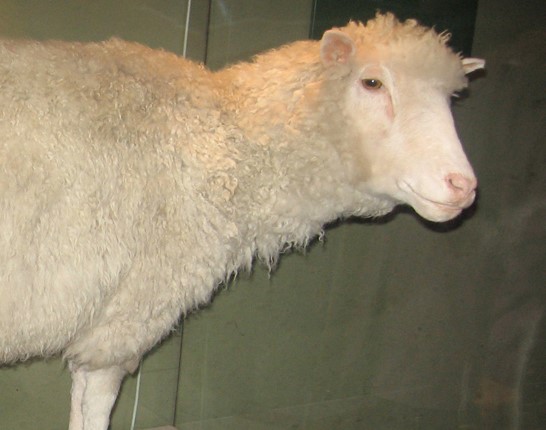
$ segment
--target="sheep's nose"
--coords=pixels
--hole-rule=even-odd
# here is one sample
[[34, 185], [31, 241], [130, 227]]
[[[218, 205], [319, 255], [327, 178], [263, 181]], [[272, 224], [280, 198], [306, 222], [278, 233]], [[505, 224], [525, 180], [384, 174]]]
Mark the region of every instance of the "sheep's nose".
[[464, 206], [469, 206], [473, 202], [477, 185], [477, 179], [473, 176], [466, 176], [460, 173], [450, 173], [445, 178], [453, 197], [453, 201]]

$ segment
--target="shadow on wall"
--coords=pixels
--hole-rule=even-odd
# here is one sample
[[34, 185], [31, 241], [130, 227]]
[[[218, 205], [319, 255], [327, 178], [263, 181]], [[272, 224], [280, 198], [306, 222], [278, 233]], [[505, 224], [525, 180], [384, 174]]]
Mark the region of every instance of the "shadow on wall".
[[477, 382], [475, 403], [478, 408], [484, 429], [540, 429], [546, 419], [546, 376], [543, 365], [546, 354], [546, 333], [544, 326], [546, 303], [545, 281], [546, 205], [545, 187], [546, 145], [546, 81], [546, 30], [530, 29], [493, 52], [484, 54], [488, 59], [487, 80], [476, 99], [480, 107], [476, 115], [480, 118], [496, 118], [494, 127], [480, 131], [484, 147], [476, 158], [489, 157], [490, 162], [477, 163], [483, 168], [477, 175], [482, 179], [483, 198], [480, 202], [480, 219], [484, 221], [480, 228], [480, 248], [483, 253], [476, 285], [489, 284], [490, 291], [489, 302], [481, 304], [488, 312], [489, 323], [477, 368]]

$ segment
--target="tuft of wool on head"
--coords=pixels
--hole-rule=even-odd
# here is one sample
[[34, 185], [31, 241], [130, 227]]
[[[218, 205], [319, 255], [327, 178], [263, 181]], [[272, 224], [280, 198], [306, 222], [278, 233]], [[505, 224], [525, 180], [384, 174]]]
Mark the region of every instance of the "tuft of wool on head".
[[379, 14], [364, 24], [359, 22], [352, 21], [346, 26], [338, 29], [351, 37], [356, 44], [360, 59], [371, 56], [384, 62], [394, 64], [395, 68], [404, 70], [408, 75], [429, 80], [432, 85], [444, 87], [448, 92], [454, 92], [466, 87], [467, 81], [461, 62], [461, 56], [453, 51], [448, 45], [451, 35], [447, 32], [438, 33], [432, 28], [422, 26], [414, 18], [401, 22], [391, 13]]

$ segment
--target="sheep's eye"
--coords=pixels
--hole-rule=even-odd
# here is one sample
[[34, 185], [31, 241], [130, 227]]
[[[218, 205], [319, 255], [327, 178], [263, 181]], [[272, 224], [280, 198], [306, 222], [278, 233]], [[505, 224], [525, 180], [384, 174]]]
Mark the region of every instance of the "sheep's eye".
[[372, 90], [376, 90], [380, 89], [383, 85], [383, 83], [378, 79], [370, 78], [372, 79], [363, 79], [362, 81], [362, 85], [367, 89]]

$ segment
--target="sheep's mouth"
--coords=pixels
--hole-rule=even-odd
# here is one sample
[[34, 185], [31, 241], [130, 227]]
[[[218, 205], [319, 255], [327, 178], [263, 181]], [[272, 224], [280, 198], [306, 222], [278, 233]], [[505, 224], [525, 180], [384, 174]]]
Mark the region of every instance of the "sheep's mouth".
[[409, 193], [414, 196], [420, 201], [426, 204], [432, 205], [444, 211], [449, 212], [459, 212], [466, 208], [470, 206], [474, 200], [475, 192], [473, 192], [466, 198], [464, 202], [458, 202], [440, 201], [427, 197], [419, 192], [407, 182], [405, 181], [400, 184], [400, 188], [404, 191]]
[[456, 217], [466, 208], [471, 205], [474, 200], [474, 195], [470, 196], [462, 202], [439, 201], [428, 197], [415, 190], [410, 184], [406, 182], [399, 183], [399, 188], [407, 195], [408, 199], [406, 202], [422, 217], [435, 222], [442, 222], [447, 221]]
[[431, 199], [424, 196], [418, 193], [414, 193], [415, 195], [423, 201], [427, 202], [444, 210], [449, 211], [449, 210], [454, 211], [460, 211], [464, 209], [470, 205], [465, 204], [446, 202], [442, 202]]

